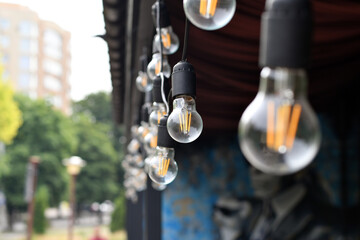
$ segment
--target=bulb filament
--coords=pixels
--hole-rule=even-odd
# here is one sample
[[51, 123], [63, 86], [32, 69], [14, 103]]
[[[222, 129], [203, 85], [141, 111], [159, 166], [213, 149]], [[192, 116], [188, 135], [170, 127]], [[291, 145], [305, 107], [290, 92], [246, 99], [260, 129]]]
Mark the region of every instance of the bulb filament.
[[157, 145], [157, 135], [155, 136], [153, 136], [150, 141], [150, 146], [151, 148], [155, 148]]
[[185, 134], [189, 133], [190, 132], [191, 122], [191, 112], [186, 111], [186, 113], [182, 113], [179, 115], [179, 119], [180, 131]]
[[161, 34], [162, 42], [164, 47], [168, 49], [169, 47], [170, 49], [171, 41], [170, 34], [168, 33], [164, 34]]
[[147, 78], [143, 76], [142, 79], [141, 84], [144, 88], [147, 84]]
[[159, 163], [158, 175], [162, 176], [163, 177], [165, 176], [168, 170], [169, 165], [170, 161], [170, 158], [167, 159], [163, 158], [162, 159]]
[[218, 0], [200, 0], [200, 5], [199, 12], [203, 17], [208, 18], [212, 17], [214, 16]]
[[158, 75], [160, 72], [161, 65], [161, 61], [159, 61], [156, 63], [155, 70], [155, 75]]
[[[275, 115], [275, 105], [273, 101], [269, 101], [267, 108], [267, 133], [266, 142], [268, 148], [273, 149], [277, 151], [285, 145], [286, 149], [291, 149], [293, 145], [298, 126], [299, 121], [301, 112], [301, 104], [296, 104], [292, 107], [288, 104], [283, 105], [278, 107]], [[276, 122], [274, 121], [276, 117]]]

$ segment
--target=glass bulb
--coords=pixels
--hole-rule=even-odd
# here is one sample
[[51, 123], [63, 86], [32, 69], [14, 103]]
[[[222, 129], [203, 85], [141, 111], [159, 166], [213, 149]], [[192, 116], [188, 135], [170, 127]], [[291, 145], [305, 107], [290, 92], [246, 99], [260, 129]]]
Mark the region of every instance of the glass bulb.
[[175, 152], [173, 148], [168, 148], [157, 146], [155, 156], [151, 159], [149, 169], [149, 176], [155, 183], [162, 184], [168, 184], [172, 182], [175, 178], [177, 174], [178, 170], [177, 164], [174, 159]]
[[144, 160], [141, 154], [139, 153], [132, 155], [129, 159], [128, 161], [130, 165], [138, 168], [142, 168], [144, 165]]
[[[173, 27], [169, 26], [165, 28], [161, 28], [161, 36], [163, 48], [163, 54], [168, 55], [175, 53], [178, 50], [179, 46], [179, 40], [178, 36], [174, 33], [172, 28]], [[160, 52], [160, 40], [158, 30], [157, 28], [157, 33], [155, 36], [155, 38], [154, 43], [158, 51]]]
[[135, 138], [133, 139], [132, 139], [128, 145], [127, 149], [129, 153], [130, 153], [134, 154], [138, 152], [140, 148], [140, 142]]
[[223, 27], [230, 22], [235, 12], [236, 8], [236, 0], [184, 0], [183, 4], [186, 17], [196, 26], [201, 29], [206, 30], [214, 30], [219, 29]]
[[275, 68], [277, 69], [264, 68], [261, 73], [261, 78], [259, 91], [253, 101], [244, 112], [239, 123], [239, 140], [241, 149], [248, 161], [256, 168], [266, 173], [277, 175], [284, 175], [294, 173], [304, 168], [309, 165], [319, 150], [321, 135], [318, 121], [316, 116], [306, 98], [306, 89], [307, 79], [305, 71], [301, 69]]
[[147, 173], [149, 173], [151, 158], [153, 157], [153, 155], [149, 155], [149, 156], [145, 158], [144, 163], [144, 169], [145, 173], [149, 174]]
[[196, 110], [195, 104], [195, 100], [189, 96], [181, 95], [173, 101], [173, 110], [168, 119], [167, 124], [167, 128], [169, 133], [172, 138], [178, 142], [183, 143], [188, 143], [192, 142], [198, 138], [202, 132], [203, 126], [202, 118]]
[[150, 131], [150, 127], [148, 123], [144, 121], [142, 121], [140, 126], [139, 127], [137, 131], [138, 135], [138, 137], [142, 143], [145, 141], [146, 134], [147, 135]]
[[166, 185], [164, 184], [160, 184], [153, 182], [152, 183], [153, 190], [154, 189], [158, 191], [162, 191], [166, 189]]
[[144, 142], [144, 146], [145, 150], [148, 155], [154, 154], [157, 146], [157, 131], [155, 127], [153, 130], [148, 133], [145, 137]]
[[147, 92], [152, 90], [153, 86], [153, 85], [152, 81], [148, 78], [147, 73], [143, 72], [144, 71], [139, 71], [138, 75], [136, 79], [136, 85], [139, 91], [143, 92]]
[[[160, 57], [160, 53], [154, 53], [150, 62], [147, 67], [147, 71], [148, 77], [152, 80], [153, 80], [159, 75], [160, 71], [161, 64], [160, 61], [161, 61]], [[163, 56], [163, 67], [162, 71], [165, 77], [169, 78], [171, 74], [171, 68], [169, 64], [166, 56]]]
[[152, 108], [152, 110], [149, 117], [149, 121], [150, 127], [154, 128], [158, 128], [157, 127], [160, 122], [161, 116], [162, 118], [165, 114], [166, 116], [166, 107], [164, 103], [160, 103], [154, 102]]

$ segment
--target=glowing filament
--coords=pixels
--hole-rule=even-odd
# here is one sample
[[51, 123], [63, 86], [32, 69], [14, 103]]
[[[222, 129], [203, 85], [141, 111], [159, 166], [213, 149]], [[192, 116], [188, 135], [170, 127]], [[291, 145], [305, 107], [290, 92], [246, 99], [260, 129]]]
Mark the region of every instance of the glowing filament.
[[158, 75], [160, 72], [161, 65], [161, 61], [160, 60], [156, 63], [155, 70], [155, 75]]
[[170, 48], [171, 43], [170, 34], [168, 33], [164, 34], [161, 35], [162, 39], [163, 46], [166, 48]]
[[186, 111], [186, 113], [181, 113], [179, 116], [179, 121], [180, 131], [185, 134], [189, 133], [190, 132], [191, 122], [191, 112]]
[[155, 136], [153, 136], [150, 141], [150, 146], [151, 148], [155, 148], [157, 145], [157, 135]]
[[199, 12], [203, 17], [208, 18], [212, 17], [214, 16], [217, 4], [217, 0], [200, 0], [200, 5]]
[[295, 104], [291, 110], [291, 105], [287, 104], [278, 107], [275, 115], [275, 106], [274, 102], [270, 101], [267, 107], [267, 130], [266, 143], [267, 147], [278, 151], [280, 147], [285, 145], [287, 149], [291, 149], [293, 145], [297, 130], [300, 116], [301, 112], [301, 107], [299, 104]]
[[170, 161], [170, 159], [161, 158], [161, 161], [159, 162], [158, 175], [162, 176], [163, 177], [165, 176], [168, 170], [169, 165]]

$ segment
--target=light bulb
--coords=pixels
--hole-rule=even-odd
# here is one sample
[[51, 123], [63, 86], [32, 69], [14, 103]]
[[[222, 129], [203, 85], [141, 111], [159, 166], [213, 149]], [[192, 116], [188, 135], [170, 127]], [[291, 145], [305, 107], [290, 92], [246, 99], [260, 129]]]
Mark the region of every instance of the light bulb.
[[144, 163], [144, 169], [145, 173], [147, 173], [148, 175], [150, 166], [151, 158], [154, 156], [152, 155], [147, 155], [149, 156], [145, 158]]
[[141, 71], [140, 70], [136, 79], [136, 85], [139, 91], [143, 92], [147, 92], [152, 90], [153, 86], [152, 82], [148, 77], [146, 72]]
[[[175, 53], [178, 50], [179, 46], [179, 40], [178, 36], [174, 33], [172, 27], [170, 26], [162, 28], [161, 29], [161, 33], [162, 47], [163, 45], [162, 52], [163, 54], [168, 55]], [[158, 51], [160, 52], [160, 39], [158, 30], [157, 28], [157, 33], [155, 36], [154, 43]]]
[[[140, 142], [135, 138], [131, 140], [127, 147], [128, 152], [134, 154], [138, 152], [140, 148]], [[136, 132], [137, 134], [137, 131]]]
[[[147, 67], [147, 73], [150, 79], [153, 80], [157, 77], [155, 76], [159, 76], [161, 68], [161, 62], [160, 53], [156, 52], [155, 52], [152, 57], [152, 59], [149, 63]], [[162, 71], [165, 77], [169, 78], [171, 74], [171, 68], [169, 64], [166, 56], [163, 56], [163, 67]]]
[[196, 26], [201, 29], [206, 30], [215, 30], [223, 27], [230, 22], [235, 12], [236, 8], [236, 0], [184, 0], [183, 4], [186, 17]]
[[154, 154], [157, 146], [157, 138], [158, 140], [157, 132], [157, 128], [152, 129], [145, 137], [144, 142], [144, 146], [145, 150], [148, 155], [153, 154]]
[[155, 156], [150, 160], [149, 172], [149, 176], [153, 182], [160, 184], [168, 184], [172, 182], [176, 177], [178, 170], [177, 164], [174, 159], [175, 152], [173, 148], [169, 148], [158, 146], [156, 150]]
[[173, 110], [168, 119], [167, 126], [168, 131], [171, 137], [175, 140], [181, 143], [188, 143], [193, 141], [197, 139], [200, 135], [202, 131], [203, 127], [203, 123], [201, 117], [196, 110], [195, 104], [195, 100], [190, 96], [180, 95], [173, 102]]
[[154, 189], [158, 191], [162, 191], [166, 189], [166, 185], [165, 184], [161, 184], [153, 182], [152, 181], [152, 185], [153, 189]]
[[127, 159], [128, 163], [132, 166], [136, 167], [137, 168], [142, 168], [144, 165], [144, 160], [141, 154], [139, 153], [133, 155], [130, 155], [129, 159], [128, 157]]
[[282, 175], [294, 173], [304, 168], [309, 165], [319, 150], [321, 135], [317, 118], [306, 98], [306, 87], [307, 79], [305, 71], [300, 69], [277, 68], [273, 69], [266, 67], [261, 71], [261, 79], [259, 91], [253, 101], [244, 112], [239, 123], [239, 139], [241, 149], [248, 161], [256, 168], [266, 173], [277, 175]]
[[149, 117], [149, 123], [151, 127], [157, 127], [160, 122], [160, 120], [166, 113], [166, 107], [164, 103], [156, 102], [154, 102], [152, 108], [152, 110]]
[[167, 128], [170, 136], [176, 141], [182, 143], [188, 143], [192, 142], [198, 138], [202, 132], [203, 126], [202, 118], [196, 110], [195, 102], [196, 90], [196, 76], [195, 71], [192, 65], [185, 61], [181, 61], [175, 65], [173, 69], [172, 80], [172, 95], [174, 99], [173, 102], [173, 109], [168, 119], [167, 124]]

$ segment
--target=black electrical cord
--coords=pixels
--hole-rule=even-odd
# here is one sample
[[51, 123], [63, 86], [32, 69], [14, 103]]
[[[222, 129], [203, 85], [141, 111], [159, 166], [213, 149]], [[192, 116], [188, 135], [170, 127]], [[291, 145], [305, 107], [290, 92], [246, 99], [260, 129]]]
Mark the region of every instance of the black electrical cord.
[[189, 28], [189, 22], [186, 16], [185, 17], [185, 26], [184, 41], [183, 46], [182, 59], [180, 60], [184, 61], [187, 61], [187, 46], [188, 42]]
[[161, 24], [160, 13], [160, 8], [161, 0], [156, 1], [158, 2], [157, 11], [157, 27], [159, 40], [160, 46], [159, 50], [160, 58], [160, 72], [164, 71], [163, 70], [163, 47], [161, 35], [161, 27], [160, 22]]

